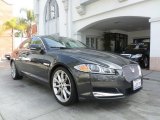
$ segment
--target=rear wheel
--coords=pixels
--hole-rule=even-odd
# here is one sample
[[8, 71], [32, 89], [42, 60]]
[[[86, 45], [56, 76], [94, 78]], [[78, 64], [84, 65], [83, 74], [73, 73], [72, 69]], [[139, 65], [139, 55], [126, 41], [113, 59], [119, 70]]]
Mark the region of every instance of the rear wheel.
[[54, 95], [56, 99], [60, 104], [65, 105], [69, 105], [74, 104], [77, 100], [77, 95], [74, 81], [72, 76], [68, 70], [62, 67], [57, 68], [53, 73], [52, 76], [52, 87]]
[[14, 62], [11, 62], [11, 75], [14, 80], [21, 79], [22, 79], [22, 76], [19, 75], [18, 71]]

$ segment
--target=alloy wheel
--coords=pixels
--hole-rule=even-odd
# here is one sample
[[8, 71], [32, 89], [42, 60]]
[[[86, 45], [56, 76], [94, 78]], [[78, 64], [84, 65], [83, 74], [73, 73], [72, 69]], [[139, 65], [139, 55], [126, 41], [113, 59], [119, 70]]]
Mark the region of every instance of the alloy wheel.
[[12, 62], [11, 65], [11, 74], [14, 79], [16, 76], [16, 68], [14, 62]]
[[67, 74], [67, 72], [66, 74], [63, 70], [59, 70], [57, 71], [56, 71], [53, 77], [53, 84], [52, 82], [53, 90], [54, 92], [56, 97], [60, 102], [64, 103], [68, 101], [70, 99], [71, 95], [71, 83], [70, 79]]

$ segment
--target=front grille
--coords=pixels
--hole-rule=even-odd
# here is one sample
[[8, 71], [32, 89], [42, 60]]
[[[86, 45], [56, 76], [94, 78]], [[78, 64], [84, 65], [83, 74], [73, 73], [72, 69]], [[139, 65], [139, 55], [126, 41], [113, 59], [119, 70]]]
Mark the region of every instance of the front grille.
[[132, 81], [138, 78], [139, 76], [140, 78], [141, 72], [140, 67], [136, 64], [132, 64], [130, 65], [124, 66], [123, 69], [123, 74], [125, 78], [128, 82]]

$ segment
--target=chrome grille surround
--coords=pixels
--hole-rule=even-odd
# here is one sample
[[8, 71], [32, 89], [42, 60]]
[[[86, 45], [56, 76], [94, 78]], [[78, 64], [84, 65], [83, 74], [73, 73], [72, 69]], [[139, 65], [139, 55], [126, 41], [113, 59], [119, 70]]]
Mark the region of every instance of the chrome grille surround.
[[130, 82], [142, 76], [141, 71], [141, 69], [139, 65], [137, 64], [132, 64], [124, 66], [123, 65], [122, 71], [123, 69], [123, 75], [128, 82]]
[[132, 55], [130, 54], [120, 54], [123, 56], [127, 58], [131, 58]]

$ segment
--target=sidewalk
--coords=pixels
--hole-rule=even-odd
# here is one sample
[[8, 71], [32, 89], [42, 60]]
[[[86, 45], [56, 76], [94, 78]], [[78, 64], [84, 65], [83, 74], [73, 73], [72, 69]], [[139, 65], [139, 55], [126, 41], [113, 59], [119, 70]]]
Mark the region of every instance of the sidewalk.
[[3, 119], [1, 115], [1, 112], [0, 114], [0, 120], [4, 120]]
[[0, 56], [0, 62], [2, 62], [2, 58]]
[[0, 59], [0, 68], [5, 68], [9, 69], [10, 67], [10, 61], [9, 60], [5, 60], [1, 59], [3, 60]]
[[142, 70], [143, 75], [144, 79], [145, 80], [149, 80], [160, 81], [160, 72], [158, 71], [144, 70]]

